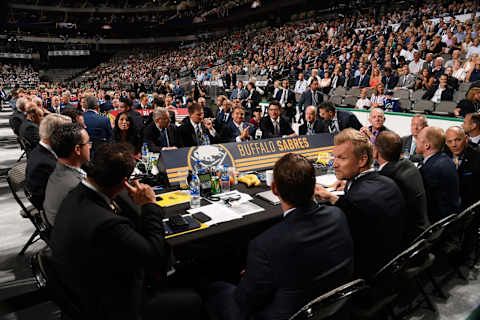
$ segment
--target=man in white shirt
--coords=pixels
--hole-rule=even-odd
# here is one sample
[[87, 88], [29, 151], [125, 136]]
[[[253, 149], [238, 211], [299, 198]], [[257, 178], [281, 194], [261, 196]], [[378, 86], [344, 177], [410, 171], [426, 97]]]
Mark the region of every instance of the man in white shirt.
[[221, 134], [221, 141], [226, 142], [240, 142], [244, 141], [251, 140], [254, 135], [255, 131], [255, 127], [251, 124], [245, 122], [245, 110], [241, 106], [237, 106], [233, 109], [232, 120], [228, 123], [227, 123]]
[[469, 59], [472, 54], [477, 53], [479, 56], [480, 54], [480, 49], [479, 40], [476, 36], [476, 38], [474, 38], [472, 46], [469, 49], [466, 56], [466, 59]]
[[[296, 95], [301, 95], [306, 89], [308, 85], [308, 82], [304, 79], [304, 75], [305, 74], [301, 73], [298, 75], [298, 79], [296, 82], [294, 91]], [[297, 99], [298, 101], [298, 96]]]
[[311, 82], [315, 79], [317, 79], [318, 83], [320, 83], [321, 79], [318, 75], [318, 71], [317, 69], [313, 69], [312, 71], [312, 75], [309, 79], [307, 83], [308, 86], [310, 86]]
[[480, 142], [480, 114], [478, 113], [470, 113], [465, 116], [464, 121], [462, 124], [462, 126], [467, 134], [468, 134], [470, 141], [478, 146]]
[[420, 58], [420, 55], [418, 51], [415, 51], [413, 54], [413, 61], [410, 62], [408, 66], [409, 66], [409, 71], [414, 74], [420, 74], [422, 70], [423, 65], [425, 61], [424, 60]]

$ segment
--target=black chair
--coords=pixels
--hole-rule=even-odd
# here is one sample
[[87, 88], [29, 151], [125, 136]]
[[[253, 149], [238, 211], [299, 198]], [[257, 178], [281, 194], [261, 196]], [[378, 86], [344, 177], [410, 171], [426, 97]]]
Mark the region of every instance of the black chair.
[[24, 143], [25, 143], [25, 139], [21, 139], [21, 138], [17, 136], [16, 139], [19, 144], [22, 151], [23, 151], [19, 158], [18, 158], [17, 162], [20, 162], [26, 155], [26, 147]]
[[305, 320], [307, 319], [311, 320], [334, 319], [333, 317], [344, 307], [351, 298], [368, 287], [363, 279], [358, 279], [330, 291], [322, 295], [310, 302], [299, 310], [299, 311], [290, 318], [290, 320]]
[[[393, 309], [393, 304], [401, 292], [406, 280], [417, 278], [420, 272], [431, 266], [432, 263], [428, 245], [425, 240], [421, 240], [412, 245], [389, 262], [374, 275], [368, 283], [370, 287], [364, 293], [354, 300], [353, 319], [371, 319], [378, 318], [381, 314], [384, 319], [392, 318], [397, 319]], [[434, 310], [433, 305], [421, 286], [423, 293], [429, 303], [429, 306]]]
[[7, 182], [11, 192], [15, 200], [21, 208], [20, 214], [25, 218], [29, 219], [35, 227], [35, 230], [18, 255], [23, 255], [29, 246], [40, 239], [43, 239], [48, 245], [48, 236], [46, 228], [44, 227], [40, 217], [39, 210], [32, 205], [24, 202], [19, 194], [22, 189], [28, 198], [28, 196], [25, 191], [26, 169], [26, 162], [22, 162], [17, 164], [8, 171]]
[[62, 318], [73, 319], [71, 320], [82, 319], [81, 312], [81, 308], [77, 298], [62, 282], [54, 267], [54, 264], [49, 251], [40, 251], [31, 257], [31, 268], [38, 288], [45, 291], [49, 299], [55, 303], [60, 309], [62, 313]]

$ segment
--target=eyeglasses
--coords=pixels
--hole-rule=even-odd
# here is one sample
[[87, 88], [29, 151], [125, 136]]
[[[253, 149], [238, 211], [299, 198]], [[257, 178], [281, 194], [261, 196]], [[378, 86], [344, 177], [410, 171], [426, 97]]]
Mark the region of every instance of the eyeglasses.
[[93, 142], [91, 141], [89, 141], [85, 143], [81, 143], [77, 144], [80, 146], [87, 145], [92, 145]]

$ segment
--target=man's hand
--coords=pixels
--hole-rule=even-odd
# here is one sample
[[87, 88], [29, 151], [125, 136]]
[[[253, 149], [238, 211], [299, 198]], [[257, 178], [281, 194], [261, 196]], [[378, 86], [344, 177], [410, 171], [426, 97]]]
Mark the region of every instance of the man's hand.
[[249, 132], [249, 127], [245, 127], [247, 128], [244, 128], [241, 135], [240, 134], [240, 138], [242, 141], [247, 140], [250, 138], [249, 134], [248, 130]]
[[346, 185], [346, 181], [344, 180], [338, 180], [332, 185], [332, 189], [333, 188], [337, 191], [344, 191]]
[[373, 133], [370, 131], [368, 127], [364, 126], [365, 127], [360, 128], [360, 132], [361, 132], [365, 134], [371, 139], [373, 137]]
[[213, 124], [211, 120], [212, 119], [204, 119], [204, 121], [203, 121], [205, 126], [209, 131], [212, 130], [213, 130]]
[[162, 150], [175, 150], [178, 148], [174, 146], [169, 146], [171, 147], [163, 147]]
[[145, 204], [151, 203], [155, 203], [155, 194], [151, 187], [145, 184], [139, 183], [139, 181], [138, 180], [134, 180], [134, 186], [132, 186], [126, 181], [124, 181], [124, 185], [127, 190], [129, 195], [138, 205], [142, 206]]
[[293, 133], [287, 136], [290, 137], [295, 137], [299, 135], [297, 133]]
[[323, 200], [330, 202], [332, 205], [335, 204], [338, 199], [338, 196], [337, 196], [332, 193], [328, 191], [320, 185], [316, 184], [315, 187], [314, 195], [317, 197], [318, 197]]

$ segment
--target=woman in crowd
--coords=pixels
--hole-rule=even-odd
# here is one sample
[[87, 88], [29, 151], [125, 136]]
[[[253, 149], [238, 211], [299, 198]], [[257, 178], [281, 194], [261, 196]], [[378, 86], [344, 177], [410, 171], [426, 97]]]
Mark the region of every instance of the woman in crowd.
[[453, 72], [452, 76], [458, 80], [461, 81], [465, 81], [466, 75], [466, 71], [462, 68], [461, 61], [457, 59], [458, 60], [454, 60], [453, 65]]
[[435, 81], [435, 79], [428, 69], [423, 69], [419, 80], [417, 80], [415, 88], [415, 90], [424, 89], [422, 90], [427, 90], [432, 86]]
[[373, 93], [370, 99], [371, 103], [371, 108], [382, 108], [383, 110], [385, 99], [385, 92], [384, 87], [382, 83], [378, 83], [373, 90]]
[[477, 53], [473, 53], [468, 60], [464, 63], [463, 68], [466, 72], [467, 73], [471, 71], [474, 68], [476, 60], [477, 60], [478, 56], [478, 54]]
[[376, 87], [379, 83], [381, 83], [382, 76], [381, 75], [379, 68], [375, 68], [372, 70], [372, 74], [370, 78], [370, 87], [372, 88]]
[[136, 130], [132, 119], [127, 112], [122, 112], [117, 115], [115, 121], [115, 125], [113, 131], [112, 140], [117, 143], [125, 143], [129, 144], [133, 147], [135, 155], [139, 153], [141, 148], [141, 140]]
[[324, 94], [328, 94], [331, 88], [331, 82], [332, 80], [330, 76], [330, 72], [328, 71], [324, 71], [324, 77], [320, 82], [320, 87], [322, 91]]
[[468, 114], [471, 113], [475, 113], [479, 111], [480, 107], [480, 88], [474, 88], [476, 87], [469, 89], [466, 99], [461, 100], [458, 104], [456, 109], [454, 111], [455, 116], [460, 117], [464, 117]]

